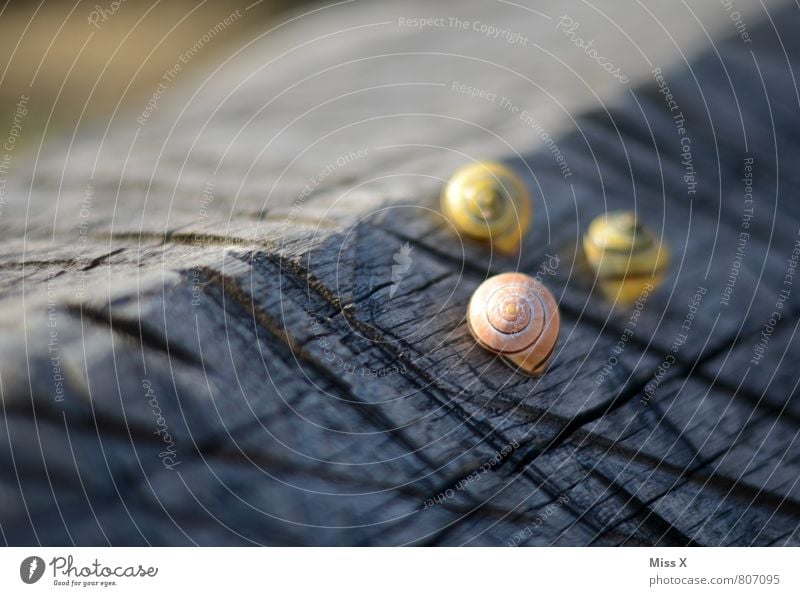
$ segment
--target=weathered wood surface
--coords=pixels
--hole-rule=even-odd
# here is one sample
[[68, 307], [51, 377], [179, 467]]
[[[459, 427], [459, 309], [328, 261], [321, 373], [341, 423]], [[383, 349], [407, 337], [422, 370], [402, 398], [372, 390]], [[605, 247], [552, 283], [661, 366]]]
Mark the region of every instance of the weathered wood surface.
[[[87, 114], [73, 136], [45, 139], [14, 161], [0, 221], [4, 242], [0, 262], [0, 386], [3, 408], [0, 445], [0, 535], [6, 544], [255, 544], [800, 545], [800, 468], [797, 331], [800, 288], [793, 287], [759, 365], [749, 363], [783, 285], [800, 222], [796, 139], [800, 137], [800, 109], [795, 73], [800, 55], [800, 11], [795, 5], [738, 6], [752, 41], [743, 41], [720, 2], [694, 4], [609, 2], [600, 9], [578, 3], [389, 4], [356, 2], [319, 10], [255, 39], [199, 79], [176, 81], [143, 125], [137, 104], [98, 124]], [[488, 274], [512, 269], [534, 273], [559, 262], [542, 276], [561, 304], [563, 330], [552, 369], [538, 380], [518, 376], [470, 341], [463, 315], [471, 292]], [[455, 166], [483, 158], [504, 159], [524, 177], [536, 199], [534, 222], [520, 259], [502, 257], [457, 238], [437, 210], [440, 186]], [[611, 208], [635, 208], [670, 243], [674, 260], [667, 283], [649, 297], [632, 328], [633, 310], [612, 307], [598, 295], [577, 247], [590, 218]], [[398, 20], [428, 15], [484, 23], [527, 37], [525, 45], [450, 26], [416, 30]], [[632, 80], [623, 85], [582, 51], [555, 25], [566, 14]], [[739, 268], [737, 254], [744, 211], [744, 159], [754, 160], [753, 214]], [[686, 121], [682, 136], [651, 72], [660, 67]], [[411, 263], [391, 297], [393, 256], [409, 242]], [[453, 81], [508, 98], [510, 106], [454, 90]], [[681, 137], [689, 137], [696, 187], [687, 184]], [[682, 329], [698, 286], [705, 291], [688, 333]], [[732, 267], [739, 271], [727, 306], [722, 301]], [[543, 127], [538, 131], [521, 117], [524, 109]]]

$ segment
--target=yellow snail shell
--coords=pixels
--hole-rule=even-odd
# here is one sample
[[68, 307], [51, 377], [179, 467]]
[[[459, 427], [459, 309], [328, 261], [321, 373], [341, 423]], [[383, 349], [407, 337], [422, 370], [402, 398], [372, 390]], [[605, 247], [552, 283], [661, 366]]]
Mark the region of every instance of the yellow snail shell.
[[442, 210], [459, 232], [478, 240], [489, 242], [501, 252], [510, 253], [517, 251], [530, 224], [532, 215], [532, 201], [522, 180], [508, 168], [498, 163], [484, 162], [468, 165], [458, 170], [449, 181], [442, 194]]
[[467, 319], [471, 334], [482, 347], [499, 355], [514, 368], [528, 375], [535, 376], [543, 373], [551, 360], [559, 334], [560, 319], [556, 301], [550, 292], [534, 278], [518, 273], [503, 273], [487, 279], [475, 291], [468, 306]]
[[584, 251], [588, 262], [596, 274], [599, 287], [608, 298], [624, 304], [636, 301], [646, 291], [654, 290], [663, 281], [669, 261], [669, 252], [667, 247], [661, 243], [655, 235], [638, 221], [634, 213], [630, 211], [618, 211], [599, 216], [592, 221], [583, 239]]

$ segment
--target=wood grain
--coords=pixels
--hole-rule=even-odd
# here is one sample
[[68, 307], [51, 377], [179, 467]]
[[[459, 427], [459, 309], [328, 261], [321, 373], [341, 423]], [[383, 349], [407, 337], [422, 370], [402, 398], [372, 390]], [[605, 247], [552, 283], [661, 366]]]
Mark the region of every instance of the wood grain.
[[[70, 137], [43, 136], [40, 151], [16, 155], [0, 223], [0, 389], [3, 407], [0, 428], [0, 535], [6, 544], [85, 545], [283, 544], [288, 545], [798, 545], [800, 516], [796, 341], [800, 288], [790, 293], [761, 365], [747, 364], [782, 288], [800, 219], [796, 159], [800, 117], [795, 72], [800, 51], [798, 7], [775, 2], [743, 8], [753, 42], [743, 43], [719, 2], [673, 8], [657, 3], [608, 2], [605, 13], [581, 3], [427, 5], [356, 2], [325, 8], [242, 44], [221, 69], [175, 83], [146, 125], [135, 122], [142, 106], [129, 105], [106, 123], [87, 118]], [[561, 332], [553, 362], [542, 378], [518, 376], [470, 339], [465, 317], [469, 297], [486, 276], [512, 270], [540, 276], [560, 304]], [[458, 238], [438, 209], [440, 186], [459, 165], [477, 159], [500, 159], [522, 176], [535, 200], [534, 220], [518, 260]], [[671, 246], [673, 261], [667, 281], [639, 307], [616, 308], [600, 296], [578, 246], [594, 215], [631, 207]], [[528, 37], [524, 48], [470, 29], [400, 26], [400, 19], [427, 15], [483, 23]], [[556, 27], [566, 13], [631, 79], [622, 86]], [[696, 182], [691, 194], [675, 120], [651, 71], [660, 68], [685, 118]], [[743, 230], [743, 162], [754, 159], [754, 216]], [[455, 82], [505, 96], [520, 112], [452, 88]], [[393, 278], [394, 257], [407, 242], [412, 264]], [[727, 306], [722, 299], [734, 261], [739, 272]], [[736, 260], [742, 230], [750, 233], [740, 262]], [[555, 159], [554, 145], [570, 168], [568, 177]]]

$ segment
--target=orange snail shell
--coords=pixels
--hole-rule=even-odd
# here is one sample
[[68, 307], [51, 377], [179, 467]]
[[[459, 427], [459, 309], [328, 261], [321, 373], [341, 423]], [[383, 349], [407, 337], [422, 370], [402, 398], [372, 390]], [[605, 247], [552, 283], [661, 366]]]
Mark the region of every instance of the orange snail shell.
[[535, 376], [543, 373], [551, 360], [559, 333], [560, 319], [556, 301], [550, 292], [534, 278], [520, 273], [505, 273], [487, 279], [475, 291], [468, 306], [467, 319], [471, 334], [481, 346], [499, 355], [513, 367], [528, 375]]

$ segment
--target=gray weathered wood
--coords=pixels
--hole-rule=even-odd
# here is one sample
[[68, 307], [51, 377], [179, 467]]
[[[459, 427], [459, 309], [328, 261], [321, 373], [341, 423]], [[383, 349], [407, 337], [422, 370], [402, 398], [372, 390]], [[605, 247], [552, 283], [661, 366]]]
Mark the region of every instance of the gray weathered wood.
[[[761, 366], [748, 368], [749, 357], [777, 298], [800, 223], [796, 161], [800, 103], [793, 75], [800, 54], [797, 6], [741, 7], [753, 40], [744, 44], [719, 2], [696, 6], [610, 2], [600, 10], [580, 3], [476, 3], [447, 5], [355, 3], [321, 9], [237, 49], [220, 70], [174, 84], [146, 125], [137, 124], [138, 106], [119, 111], [109, 123], [83, 122], [72, 138], [44, 138], [41, 155], [16, 156], [0, 224], [6, 242], [0, 255], [0, 385], [4, 413], [0, 431], [0, 534], [7, 544], [262, 544], [797, 545], [800, 518], [796, 324], [800, 301], [795, 287]], [[463, 317], [470, 294], [488, 274], [517, 269], [534, 275], [551, 254], [560, 259], [556, 273], [543, 278], [560, 302], [563, 326], [555, 360], [548, 374], [533, 380], [515, 374], [471, 341]], [[663, 287], [651, 295], [622, 354], [614, 350], [632, 315], [597, 294], [578, 243], [591, 217], [611, 208], [636, 208], [673, 249], [673, 266]], [[518, 260], [459, 239], [438, 212], [438, 192], [454, 167], [483, 158], [503, 159], [521, 174], [535, 197], [535, 222]], [[742, 218], [742, 159], [755, 156], [755, 214], [730, 305], [719, 304], [737, 251]], [[686, 117], [698, 185], [688, 197], [679, 137], [650, 71], [660, 66]], [[447, 26], [417, 32], [397, 19], [427, 15], [483, 22], [529, 37], [525, 47]], [[572, 44], [554, 24], [567, 13], [632, 79], [623, 86]], [[573, 174], [565, 179], [542, 136], [503, 106], [452, 90], [454, 81], [503, 95], [545, 127]], [[648, 400], [645, 391], [675, 342], [698, 285], [706, 290], [687, 340]], [[408, 241], [413, 263], [391, 296], [393, 257]], [[169, 430], [174, 458], [157, 430]]]

